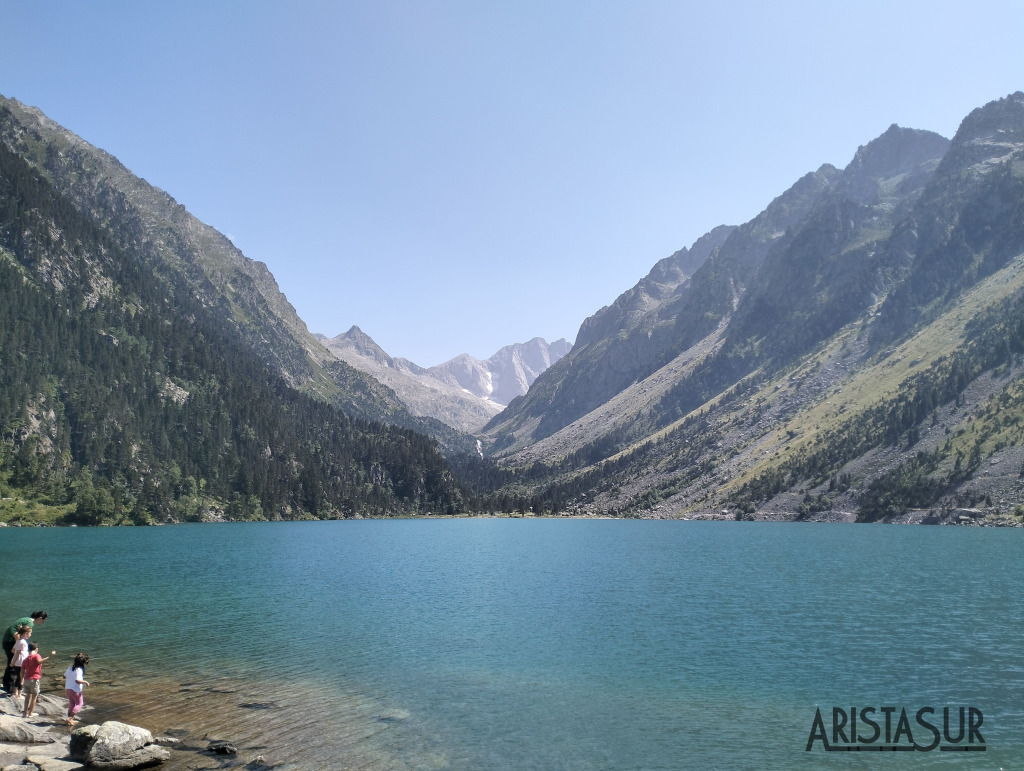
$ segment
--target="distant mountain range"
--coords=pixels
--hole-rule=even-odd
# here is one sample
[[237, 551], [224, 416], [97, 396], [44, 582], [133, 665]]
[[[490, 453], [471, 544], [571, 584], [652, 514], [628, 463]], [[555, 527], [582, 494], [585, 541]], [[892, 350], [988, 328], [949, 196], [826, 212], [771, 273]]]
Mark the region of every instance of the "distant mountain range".
[[464, 354], [437, 366], [424, 368], [406, 359], [391, 357], [356, 325], [349, 331], [332, 338], [316, 335], [332, 353], [356, 369], [368, 374], [391, 389], [413, 414], [434, 418], [468, 434], [477, 431], [514, 398], [524, 394], [538, 376], [571, 349], [571, 345], [563, 339], [550, 344], [538, 337], [526, 343], [505, 346], [486, 361]]
[[357, 328], [331, 339], [310, 335], [263, 264], [252, 261], [162, 192], [33, 108], [0, 97], [0, 496], [84, 523], [220, 516], [285, 518], [491, 511], [640, 517], [839, 520], [1024, 524], [1024, 94], [1016, 93], [969, 113], [952, 139], [895, 125], [858, 149], [844, 170], [826, 164], [800, 178], [747, 224], [718, 227], [657, 264], [632, 288], [582, 323], [575, 344], [537, 340], [504, 348], [485, 362], [464, 355], [430, 369], [390, 356]]

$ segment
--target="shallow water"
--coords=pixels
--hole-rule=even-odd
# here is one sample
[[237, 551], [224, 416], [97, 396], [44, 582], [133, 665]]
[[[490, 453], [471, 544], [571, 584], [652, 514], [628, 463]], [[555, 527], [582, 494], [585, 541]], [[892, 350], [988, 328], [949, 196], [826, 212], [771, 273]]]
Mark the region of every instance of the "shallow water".
[[[51, 686], [78, 649], [91, 653], [91, 719], [114, 715], [185, 738], [172, 768], [214, 768], [222, 760], [200, 752], [209, 739], [228, 739], [239, 747], [236, 766], [258, 757], [283, 769], [567, 769], [1021, 767], [1024, 763], [1024, 605], [1017, 570], [1024, 545], [1022, 530], [805, 524], [461, 519], [204, 525], [135, 529], [2, 529], [0, 547], [7, 556], [0, 601], [4, 620], [44, 607], [52, 616], [33, 639], [62, 653], [43, 667]], [[907, 707], [972, 705], [983, 711], [986, 752], [833, 753], [805, 751], [817, 707], [831, 724], [832, 707]]]

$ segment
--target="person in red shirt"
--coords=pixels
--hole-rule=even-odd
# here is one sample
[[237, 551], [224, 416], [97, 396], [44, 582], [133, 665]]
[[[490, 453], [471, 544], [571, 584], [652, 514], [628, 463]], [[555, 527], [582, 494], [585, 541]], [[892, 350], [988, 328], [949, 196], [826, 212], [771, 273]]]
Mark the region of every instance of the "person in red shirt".
[[23, 687], [25, 698], [23, 717], [27, 718], [32, 716], [40, 690], [41, 671], [42, 663], [51, 657], [41, 657], [38, 653], [38, 644], [30, 642], [28, 646], [29, 654], [22, 663], [22, 672], [24, 680]]

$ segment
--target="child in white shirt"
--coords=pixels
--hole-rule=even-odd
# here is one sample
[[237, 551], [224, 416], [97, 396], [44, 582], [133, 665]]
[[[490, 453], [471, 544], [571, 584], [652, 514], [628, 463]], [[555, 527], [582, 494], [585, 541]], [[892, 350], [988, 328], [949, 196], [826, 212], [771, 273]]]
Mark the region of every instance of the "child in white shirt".
[[66, 723], [70, 726], [76, 723], [75, 715], [79, 712], [84, 705], [83, 689], [90, 684], [85, 679], [84, 671], [89, 662], [89, 656], [84, 653], [77, 653], [73, 663], [65, 672], [65, 691], [68, 698], [68, 713]]
[[16, 632], [11, 664], [16, 670], [14, 685], [13, 696], [19, 699], [22, 695], [23, 675], [21, 669], [22, 663], [28, 655], [28, 641], [32, 633], [32, 627], [25, 625], [18, 627]]

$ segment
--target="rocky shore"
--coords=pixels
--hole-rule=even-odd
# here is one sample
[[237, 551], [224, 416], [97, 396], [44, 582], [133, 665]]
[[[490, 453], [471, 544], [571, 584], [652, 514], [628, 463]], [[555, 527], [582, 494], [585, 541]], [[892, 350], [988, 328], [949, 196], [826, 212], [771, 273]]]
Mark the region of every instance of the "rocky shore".
[[0, 771], [76, 771], [80, 769], [95, 771], [126, 771], [157, 766], [171, 758], [167, 746], [176, 743], [177, 739], [166, 737], [155, 738], [148, 730], [116, 721], [107, 721], [100, 725], [93, 724], [70, 728], [65, 724], [66, 700], [51, 694], [40, 694], [33, 717], [26, 719], [21, 716], [21, 700], [5, 694], [0, 699]]

